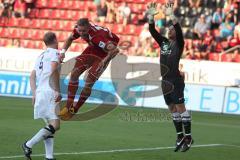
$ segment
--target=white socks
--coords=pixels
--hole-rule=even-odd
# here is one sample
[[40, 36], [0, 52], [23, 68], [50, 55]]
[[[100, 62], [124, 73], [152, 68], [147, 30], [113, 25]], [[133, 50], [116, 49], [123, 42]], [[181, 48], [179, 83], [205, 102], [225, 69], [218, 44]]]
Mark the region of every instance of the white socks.
[[54, 144], [54, 140], [53, 136], [48, 136], [50, 137], [44, 140], [45, 148], [46, 158], [51, 159], [53, 159], [53, 152]]
[[33, 138], [26, 142], [27, 147], [31, 148], [36, 144], [45, 138], [52, 134], [51, 132], [44, 128], [40, 129], [42, 130], [38, 130], [40, 131], [32, 137]]

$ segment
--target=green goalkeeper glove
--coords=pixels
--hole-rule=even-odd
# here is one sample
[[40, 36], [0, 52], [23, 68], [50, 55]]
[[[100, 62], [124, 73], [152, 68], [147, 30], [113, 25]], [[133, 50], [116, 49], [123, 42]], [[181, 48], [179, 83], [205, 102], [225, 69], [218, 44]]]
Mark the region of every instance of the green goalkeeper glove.
[[148, 23], [150, 24], [154, 23], [154, 16], [159, 13], [158, 12], [156, 9], [157, 5], [155, 2], [151, 2], [150, 5], [147, 6], [148, 10], [147, 8], [147, 15], [148, 13], [147, 19], [148, 17]]
[[176, 16], [175, 18], [174, 13], [173, 5], [175, 4], [171, 3], [167, 3], [165, 6], [165, 15], [168, 16], [169, 16], [170, 20], [176, 20]]

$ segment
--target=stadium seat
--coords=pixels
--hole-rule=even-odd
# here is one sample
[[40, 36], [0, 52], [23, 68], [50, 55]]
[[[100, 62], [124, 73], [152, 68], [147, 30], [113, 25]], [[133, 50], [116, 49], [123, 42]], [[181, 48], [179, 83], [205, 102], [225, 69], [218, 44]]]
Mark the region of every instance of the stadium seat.
[[62, 14], [61, 19], [67, 19], [71, 20], [72, 18], [71, 14], [72, 16], [72, 10], [61, 10], [61, 14], [60, 12], [61, 16]]
[[19, 26], [23, 28], [30, 28], [31, 27], [32, 29], [32, 23], [31, 25], [32, 21], [30, 19], [24, 18], [19, 21]]
[[48, 1], [46, 0], [37, 0], [36, 3], [36, 7], [39, 8], [47, 8], [48, 6]]
[[49, 0], [48, 3], [48, 8], [52, 8], [56, 9], [57, 8], [61, 8], [59, 6], [61, 5], [62, 1], [63, 0]]
[[76, 23], [75, 21], [65, 21], [64, 24], [64, 30], [67, 31], [72, 31]]
[[51, 11], [53, 10], [47, 9], [41, 9], [39, 12], [38, 17], [41, 18], [51, 18]]
[[72, 9], [81, 10], [83, 11], [85, 8], [86, 7], [84, 2], [82, 1], [73, 1], [72, 8]]
[[235, 62], [240, 62], [240, 54], [239, 54], [235, 56], [234, 59]]
[[40, 41], [35, 41], [35, 47], [38, 49], [44, 49], [45, 47], [44, 42]]
[[52, 18], [53, 19], [61, 19], [61, 10], [56, 10], [58, 9], [52, 11], [52, 16], [51, 14]]
[[222, 54], [221, 57], [221, 61], [226, 62], [232, 62], [233, 60], [232, 54], [233, 55], [232, 53], [229, 54]]
[[215, 61], [219, 61], [219, 57], [220, 58], [218, 53], [210, 53], [209, 56], [209, 60]]
[[10, 30], [10, 34], [9, 37], [14, 39], [18, 39], [22, 37], [21, 33], [21, 29], [18, 29], [14, 28]]
[[8, 22], [8, 26], [11, 27], [17, 27], [19, 24], [20, 19], [18, 18], [13, 18], [15, 17], [11, 18], [10, 18]]
[[32, 31], [31, 30], [27, 30], [27, 29], [23, 31], [23, 38], [26, 39], [32, 39], [33, 38], [32, 33]]
[[43, 20], [45, 19], [41, 20], [41, 29], [50, 30], [55, 28], [52, 28], [52, 20]]
[[38, 17], [39, 11], [38, 9], [31, 9], [31, 10], [28, 16], [30, 17], [28, 18], [34, 18]]
[[58, 7], [58, 8], [65, 9], [72, 9], [73, 3], [73, 1], [71, 0], [65, 1], [67, 0], [63, 0]]
[[10, 39], [5, 39], [1, 38], [0, 41], [0, 46], [8, 46], [12, 44], [12, 40]]
[[27, 40], [26, 48], [32, 48], [32, 49], [36, 48], [35, 41], [33, 41], [29, 40], [28, 42]]
[[32, 33], [32, 39], [37, 40], [42, 40], [44, 35], [44, 31], [42, 30], [33, 30]]
[[32, 19], [31, 29], [32, 28], [41, 28], [41, 20], [37, 19]]

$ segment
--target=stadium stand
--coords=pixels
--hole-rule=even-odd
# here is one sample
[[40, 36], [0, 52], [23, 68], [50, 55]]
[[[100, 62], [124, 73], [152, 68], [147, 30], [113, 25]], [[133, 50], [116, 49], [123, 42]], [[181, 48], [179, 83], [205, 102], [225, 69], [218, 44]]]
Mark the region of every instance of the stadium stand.
[[[126, 54], [131, 55], [153, 56], [158, 56], [156, 51], [157, 47], [153, 40], [149, 40], [147, 35], [143, 41], [139, 42], [139, 36], [142, 32], [146, 21], [146, 16], [145, 9], [149, 0], [129, 0], [101, 1], [108, 6], [108, 13], [107, 18], [102, 21], [97, 17], [97, 11], [99, 4], [91, 0], [38, 0], [28, 1], [27, 5], [22, 5], [25, 11], [21, 16], [17, 15], [14, 7], [17, 3], [19, 13], [19, 5], [21, 6], [20, 0], [11, 1], [8, 8], [4, 8], [4, 0], [1, 3], [2, 8], [0, 11], [1, 15], [0, 20], [0, 46], [10, 47], [14, 45], [15, 40], [19, 41], [19, 47], [33, 48], [42, 49], [43, 45], [41, 41], [44, 33], [50, 30], [56, 32], [61, 46], [71, 32], [76, 21], [82, 17], [87, 17], [95, 23], [105, 26], [120, 36], [122, 41], [128, 41], [132, 42], [132, 47], [127, 50]], [[175, 13], [181, 23], [186, 41], [185, 46], [184, 58], [200, 60], [202, 59], [206, 60], [235, 62], [240, 62], [239, 47], [232, 51], [226, 52], [230, 48], [240, 45], [240, 0], [198, 0], [194, 2], [191, 0], [176, 0], [175, 7]], [[165, 17], [159, 16], [156, 20], [156, 25], [161, 33], [166, 34], [167, 21]], [[69, 50], [77, 52], [82, 51], [86, 44], [80, 40], [76, 40]], [[121, 15], [126, 9], [126, 7], [130, 8], [130, 19], [125, 23]], [[208, 30], [201, 32], [197, 31], [197, 25], [201, 26], [206, 25]], [[159, 4], [163, 3], [165, 0], [158, 0]], [[159, 10], [163, 9], [164, 5], [159, 6]], [[199, 20], [199, 17], [203, 17], [203, 21]], [[146, 45], [146, 43], [151, 43], [150, 45]], [[230, 25], [232, 28], [228, 29]], [[149, 47], [140, 47], [142, 46], [147, 46]]]

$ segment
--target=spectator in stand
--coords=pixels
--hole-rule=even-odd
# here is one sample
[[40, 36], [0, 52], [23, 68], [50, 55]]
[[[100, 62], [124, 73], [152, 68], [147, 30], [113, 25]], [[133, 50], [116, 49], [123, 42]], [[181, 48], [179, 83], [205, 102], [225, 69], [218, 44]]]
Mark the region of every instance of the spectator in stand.
[[215, 29], [219, 28], [219, 27], [222, 22], [224, 17], [224, 13], [223, 13], [221, 8], [217, 8], [217, 10], [213, 13], [212, 22], [212, 28], [210, 29]]
[[[166, 19], [164, 12], [163, 13], [164, 9], [164, 6], [160, 4], [157, 6], [157, 8], [158, 12], [159, 13], [154, 16], [155, 24], [158, 28], [160, 28], [164, 27], [165, 21], [165, 17]], [[176, 2], [175, 4], [177, 4]]]
[[129, 7], [127, 2], [123, 2], [122, 4], [118, 9], [117, 17], [117, 21], [119, 24], [122, 19], [123, 21], [123, 25], [126, 26], [130, 20], [131, 18], [131, 11], [130, 7]]
[[127, 55], [139, 56], [143, 55], [145, 46], [144, 47], [143, 43], [141, 43], [138, 39], [134, 44], [134, 45], [131, 49], [130, 54]]
[[225, 0], [224, 7], [223, 8], [223, 12], [227, 13], [234, 10], [234, 0]]
[[31, 10], [35, 8], [35, 4], [36, 0], [25, 0], [27, 9], [26, 13], [26, 17], [27, 16], [30, 14]]
[[12, 46], [10, 47], [15, 48], [20, 48], [21, 47], [20, 42], [20, 40], [18, 39], [12, 39]]
[[200, 18], [194, 26], [193, 37], [195, 39], [202, 39], [204, 35], [207, 31], [209, 28], [207, 27], [209, 27], [205, 20], [205, 16], [203, 15], [201, 15]]
[[10, 18], [12, 16], [13, 4], [15, 0], [2, 0], [1, 5], [2, 11], [1, 16], [4, 17]]
[[230, 36], [233, 36], [233, 33], [235, 25], [232, 21], [231, 23], [231, 16], [229, 13], [226, 17], [225, 21], [220, 25], [220, 36], [222, 39], [226, 39]]
[[147, 47], [147, 48], [144, 52], [144, 56], [149, 57], [158, 57], [158, 53], [157, 52], [154, 48], [152, 44], [150, 43], [149, 47]]
[[111, 23], [116, 22], [116, 12], [115, 11], [116, 5], [114, 0], [109, 1], [111, 2], [106, 2], [107, 4], [108, 12], [107, 10], [108, 13], [107, 18], [107, 22]]
[[197, 49], [193, 49], [195, 50], [190, 50], [189, 53], [187, 53], [185, 58], [187, 59], [194, 60], [199, 60], [200, 59], [199, 52]]
[[209, 60], [209, 58], [210, 50], [206, 50], [208, 51], [202, 52], [200, 54], [200, 59], [203, 60]]
[[240, 20], [236, 26], [235, 25], [234, 33], [238, 35], [239, 38], [240, 36]]
[[15, 17], [20, 18], [26, 17], [27, 9], [27, 5], [25, 1], [23, 0], [16, 0], [14, 4], [14, 13]]
[[240, 51], [240, 49], [236, 49], [233, 53], [232, 58], [232, 62], [240, 62], [239, 59], [240, 61], [239, 57]]
[[190, 6], [192, 8], [198, 8], [200, 5], [201, 0], [189, 0]]
[[101, 0], [100, 3], [101, 4], [97, 6], [97, 21], [104, 22], [105, 22], [107, 15], [108, 8], [107, 5], [106, 0]]
[[139, 40], [141, 43], [147, 40], [147, 38], [151, 38], [151, 33], [150, 35], [148, 24], [146, 23], [143, 27], [143, 29], [140, 34], [139, 36]]
[[94, 0], [94, 2], [95, 6], [96, 6], [100, 5], [101, 1], [102, 0]]
[[4, 6], [1, 0], [0, 2], [0, 16], [2, 16], [2, 13], [4, 9]]
[[235, 46], [240, 45], [240, 33], [239, 35], [236, 31], [236, 29], [232, 37], [228, 38], [229, 49], [230, 48], [231, 48]]
[[213, 17], [208, 10], [205, 12], [205, 19], [207, 26], [208, 24], [208, 29], [211, 29], [212, 25], [212, 17]]
[[212, 36], [211, 30], [208, 30], [204, 36], [203, 42], [202, 42], [205, 47], [206, 45], [206, 50], [211, 50], [212, 48], [212, 43], [214, 39], [213, 34]]

